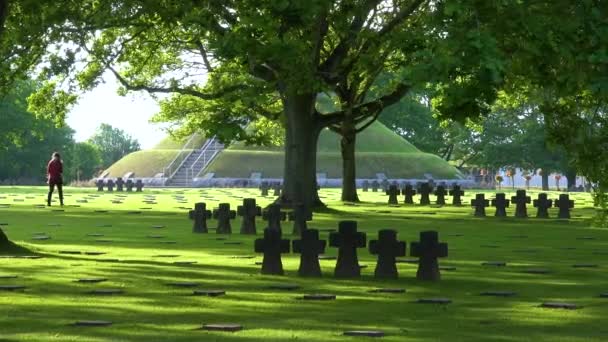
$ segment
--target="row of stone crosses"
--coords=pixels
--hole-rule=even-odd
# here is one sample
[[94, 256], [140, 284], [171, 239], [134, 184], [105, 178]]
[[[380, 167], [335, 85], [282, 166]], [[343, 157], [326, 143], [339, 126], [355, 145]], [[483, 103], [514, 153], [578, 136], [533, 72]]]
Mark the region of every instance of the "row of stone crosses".
[[462, 205], [462, 196], [464, 196], [464, 192], [458, 184], [454, 184], [451, 190], [448, 191], [445, 185], [438, 185], [434, 191], [432, 183], [419, 183], [416, 190], [411, 184], [406, 183], [401, 190], [397, 184], [389, 184], [385, 192], [389, 196], [388, 205], [396, 205], [399, 203], [398, 196], [403, 193], [404, 197], [404, 204], [414, 204], [414, 196], [418, 193], [420, 196], [420, 205], [431, 205], [430, 195], [433, 194], [436, 196], [436, 204], [441, 205], [446, 205], [446, 194], [452, 196], [452, 205]]
[[134, 183], [132, 179], [129, 179], [125, 182], [122, 177], [118, 177], [115, 181], [109, 178], [105, 183], [103, 179], [98, 179], [96, 182], [97, 190], [100, 192], [104, 191], [104, 186], [108, 192], [113, 192], [115, 187], [117, 192], [121, 192], [125, 191], [125, 187], [127, 192], [132, 192], [135, 186], [136, 192], [142, 192], [144, 185], [141, 179], [137, 179]]
[[[298, 275], [306, 277], [320, 277], [322, 273], [320, 268], [319, 255], [325, 253], [327, 241], [319, 239], [319, 232], [315, 229], [308, 229], [302, 232], [301, 238], [292, 241], [281, 238], [281, 232], [267, 227], [264, 231], [264, 237], [255, 240], [255, 253], [263, 253], [263, 259], [261, 273], [269, 275], [284, 275], [281, 255], [290, 252], [290, 246], [294, 253], [300, 254], [300, 264], [298, 270]], [[337, 262], [334, 271], [334, 276], [340, 278], [352, 278], [361, 276], [361, 267], [358, 260], [357, 249], [366, 247], [367, 243], [366, 234], [357, 230], [357, 221], [341, 221], [337, 232], [329, 233], [329, 246], [338, 248]], [[406, 242], [397, 240], [397, 231], [388, 229], [379, 231], [377, 240], [370, 241], [368, 248], [370, 253], [378, 256], [374, 274], [375, 278], [383, 278], [394, 279], [398, 278], [397, 257], [406, 256]], [[440, 279], [440, 272], [438, 264], [438, 257], [448, 257], [448, 244], [439, 242], [437, 231], [425, 231], [420, 233], [420, 241], [410, 243], [410, 255], [419, 258], [417, 274], [417, 279], [436, 281]]]
[[[490, 200], [485, 199], [485, 194], [477, 194], [475, 199], [471, 200], [471, 206], [475, 208], [474, 216], [481, 217], [485, 217], [486, 213], [485, 208], [490, 206], [490, 201], [492, 206], [496, 208], [495, 213], [495, 217], [507, 217], [506, 209], [511, 203], [515, 204], [515, 217], [520, 218], [524, 218], [528, 217], [527, 208], [526, 204], [531, 203], [531, 198], [527, 196], [525, 190], [517, 190], [516, 196], [512, 196], [510, 202], [504, 193], [497, 193], [494, 199]], [[569, 194], [560, 194], [559, 199], [553, 200], [548, 198], [547, 193], [539, 193], [538, 198], [532, 201], [533, 205], [537, 209], [536, 218], [549, 218], [549, 214], [548, 209], [553, 206], [559, 209], [558, 214], [558, 218], [563, 219], [570, 219], [570, 209], [574, 208], [574, 201], [569, 199]]]

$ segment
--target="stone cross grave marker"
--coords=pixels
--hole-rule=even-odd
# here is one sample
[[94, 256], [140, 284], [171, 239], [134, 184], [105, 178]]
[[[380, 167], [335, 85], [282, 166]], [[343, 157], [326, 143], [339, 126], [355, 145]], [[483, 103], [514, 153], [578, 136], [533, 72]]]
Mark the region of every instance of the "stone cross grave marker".
[[254, 235], [257, 233], [256, 224], [256, 216], [262, 216], [261, 207], [256, 205], [256, 198], [244, 198], [243, 201], [243, 205], [237, 207], [237, 214], [242, 217], [242, 222], [240, 232], [242, 234], [249, 234]]
[[434, 231], [424, 231], [420, 233], [420, 242], [411, 242], [410, 250], [411, 256], [418, 257], [419, 259], [419, 264], [417, 274], [417, 279], [422, 280], [436, 281], [440, 279], [440, 272], [437, 259], [440, 257], [447, 257], [448, 253], [448, 247], [447, 243], [439, 243], [438, 232]]
[[115, 184], [113, 180], [112, 179], [108, 179], [106, 185], [108, 193], [109, 192], [113, 192], [114, 190]]
[[144, 185], [142, 180], [141, 179], [137, 179], [135, 184], [136, 190], [136, 192], [142, 192], [143, 190]]
[[118, 177], [115, 182], [116, 186], [118, 192], [123, 192], [124, 190], [124, 185], [125, 183], [122, 177]]
[[436, 200], [436, 204], [440, 205], [444, 205], [446, 204], [445, 199], [445, 197], [448, 193], [444, 185], [438, 185], [434, 193], [437, 199]]
[[105, 186], [103, 179], [98, 179], [95, 184], [96, 184], [97, 188], [97, 191], [102, 192], [104, 191], [104, 184]]
[[548, 209], [552, 207], [553, 201], [549, 199], [546, 193], [541, 193], [538, 195], [538, 199], [533, 200], [533, 206], [537, 208], [537, 212], [536, 217], [539, 218], [549, 218], [549, 216]]
[[390, 205], [397, 205], [398, 203], [398, 196], [400, 192], [398, 186], [396, 185], [390, 185], [385, 194], [389, 196], [388, 203]]
[[382, 191], [385, 192], [387, 191], [390, 185], [389, 181], [387, 179], [383, 179], [381, 183]]
[[486, 217], [485, 208], [489, 206], [489, 200], [485, 200], [485, 194], [476, 194], [476, 198], [473, 200], [471, 200], [471, 206], [475, 207], [475, 211], [474, 216], [479, 217]]
[[455, 205], [462, 205], [462, 198], [460, 197], [464, 196], [464, 192], [458, 184], [454, 184], [452, 188], [453, 189], [449, 191], [449, 195], [452, 196], [452, 204]]
[[278, 204], [272, 204], [267, 207], [268, 208], [264, 211], [262, 216], [264, 220], [268, 222], [267, 228], [274, 230], [281, 231], [281, 221], [285, 221], [286, 217], [286, 213], [281, 211], [281, 206]]
[[429, 196], [432, 191], [432, 189], [429, 183], [422, 183], [420, 186], [418, 191], [420, 195], [420, 205], [430, 205], [430, 198]]
[[311, 221], [313, 217], [313, 214], [311, 210], [303, 204], [299, 203], [294, 206], [293, 211], [288, 214], [289, 221], [293, 221], [293, 228], [292, 235], [300, 236], [303, 231], [307, 230], [307, 221]]
[[319, 231], [315, 229], [308, 229], [301, 232], [301, 239], [292, 241], [293, 249], [293, 253], [300, 253], [300, 265], [297, 273], [301, 276], [310, 277], [319, 277], [322, 275], [319, 262], [319, 254], [325, 253], [326, 241], [319, 239]]
[[360, 277], [360, 270], [357, 253], [357, 248], [362, 248], [366, 246], [366, 234], [357, 231], [357, 221], [341, 221], [339, 224], [339, 228], [338, 232], [330, 233], [330, 246], [338, 248], [338, 256], [335, 271], [335, 277]]
[[261, 191], [261, 196], [265, 196], [264, 197], [269, 195], [270, 184], [268, 182], [264, 181], [260, 184], [259, 188]]
[[497, 193], [495, 199], [492, 200], [492, 206], [496, 208], [495, 215], [497, 217], [505, 217], [507, 216], [506, 212], [506, 208], [510, 206], [510, 200], [506, 199], [506, 195], [503, 193]]
[[189, 217], [193, 222], [193, 233], [208, 233], [207, 219], [212, 217], [211, 211], [206, 209], [206, 203], [201, 202], [195, 204], [194, 210], [189, 210]]
[[364, 192], [368, 192], [369, 190], [370, 184], [368, 180], [364, 180], [362, 183], [362, 191]]
[[554, 206], [558, 208], [559, 208], [558, 217], [558, 218], [563, 219], [569, 219], [571, 218], [570, 213], [570, 209], [574, 208], [574, 201], [569, 199], [569, 195], [567, 194], [560, 194], [559, 199], [555, 201]]
[[408, 183], [409, 184], [406, 184], [402, 192], [404, 196], [404, 203], [407, 204], [414, 204], [413, 196], [416, 195], [416, 191], [412, 185]]
[[213, 218], [218, 220], [218, 224], [216, 233], [221, 234], [230, 234], [232, 233], [230, 220], [236, 218], [236, 213], [234, 210], [230, 210], [230, 203], [220, 203], [218, 208], [213, 211]]
[[133, 190], [134, 184], [132, 180], [131, 179], [127, 179], [126, 184], [125, 182], [126, 187], [126, 191], [128, 192], [132, 192]]
[[369, 248], [370, 253], [378, 256], [377, 263], [374, 274], [375, 278], [391, 278], [395, 279], [398, 278], [398, 273], [396, 265], [396, 257], [406, 256], [406, 243], [397, 240], [397, 232], [394, 230], [380, 230], [378, 234], [378, 240], [374, 240], [370, 241]]
[[255, 253], [263, 253], [263, 259], [261, 273], [269, 275], [283, 275], [284, 273], [281, 258], [281, 253], [289, 253], [290, 249], [290, 241], [286, 239], [281, 239], [281, 232], [277, 230], [266, 228], [264, 231], [264, 239], [255, 239]]
[[372, 192], [378, 192], [378, 188], [380, 187], [380, 183], [376, 180], [373, 180], [371, 184], [372, 190]]
[[273, 196], [277, 197], [281, 196], [282, 187], [281, 183], [277, 182], [273, 184]]
[[531, 203], [531, 198], [528, 196], [526, 196], [526, 191], [524, 190], [517, 190], [516, 192], [516, 196], [512, 196], [511, 199], [511, 203], [514, 203], [516, 206], [515, 217], [522, 218], [526, 218], [528, 217], [526, 204]]

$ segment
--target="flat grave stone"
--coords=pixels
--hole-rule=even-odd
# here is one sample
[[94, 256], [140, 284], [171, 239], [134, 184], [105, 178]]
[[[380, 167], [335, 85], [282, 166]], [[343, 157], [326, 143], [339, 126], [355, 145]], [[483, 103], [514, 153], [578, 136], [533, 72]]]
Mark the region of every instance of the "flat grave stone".
[[336, 295], [332, 294], [307, 294], [300, 297], [298, 297], [298, 299], [305, 300], [334, 300], [337, 298]]
[[253, 263], [255, 264], [253, 265], [259, 266], [263, 265], [263, 262], [261, 261], [257, 261]]
[[165, 238], [165, 236], [163, 235], [147, 235], [146, 238], [157, 239]]
[[269, 289], [280, 290], [293, 290], [301, 288], [299, 287], [301, 286], [297, 284], [283, 283], [280, 283], [276, 284], [272, 284], [266, 287]]
[[157, 229], [161, 229], [166, 227], [163, 225], [153, 225], [150, 227]]
[[21, 259], [40, 259], [44, 257], [37, 255], [22, 255], [20, 256], [16, 256], [16, 258]]
[[578, 237], [575, 239], [580, 240], [596, 240], [596, 238], [591, 236], [581, 236], [583, 237]]
[[199, 283], [193, 282], [168, 282], [170, 283], [165, 283], [166, 286], [177, 287], [194, 287], [199, 286]]
[[118, 259], [112, 258], [109, 258], [105, 259], [99, 259], [96, 261], [101, 262], [120, 262], [120, 260]]
[[371, 293], [385, 293], [394, 294], [405, 293], [406, 291], [406, 289], [402, 288], [378, 288], [368, 291]]
[[192, 265], [198, 263], [195, 261], [175, 261], [174, 264], [177, 265]]
[[80, 320], [82, 321], [77, 321], [73, 324], [74, 326], [89, 327], [101, 327], [108, 326], [112, 325], [112, 322], [108, 321], [96, 320]]
[[112, 227], [112, 224], [97, 224], [96, 227], [107, 228]]
[[61, 224], [57, 223], [50, 223], [46, 226], [53, 227], [57, 227], [62, 226]]
[[608, 298], [608, 292], [604, 292], [606, 293], [602, 293], [598, 296], [601, 298]]
[[245, 255], [239, 255], [235, 256], [231, 256], [230, 258], [235, 259], [251, 259], [255, 258], [255, 256]]
[[104, 255], [107, 253], [105, 252], [90, 251], [88, 252], [84, 252], [85, 255], [96, 256], [100, 255]]
[[545, 302], [541, 304], [541, 307], [545, 308], [560, 309], [564, 309], [573, 310], [581, 308], [579, 305], [573, 303], [559, 302]]
[[79, 255], [83, 253], [80, 251], [66, 250], [62, 250], [57, 252], [60, 254], [77, 255]]
[[240, 331], [243, 329], [242, 325], [238, 324], [204, 324], [201, 329], [204, 330], [210, 331], [231, 332], [235, 332]]
[[0, 226], [8, 226], [8, 223], [0, 222]]
[[225, 245], [241, 245], [244, 243], [240, 241], [228, 241], [223, 243]]
[[507, 263], [506, 262], [498, 261], [490, 261], [488, 262], [484, 262], [480, 265], [485, 266], [489, 266], [502, 267], [506, 267], [507, 265]]
[[98, 213], [107, 213], [110, 211], [106, 210], [96, 210], [93, 212]]
[[127, 214], [134, 215], [140, 214], [143, 212], [139, 211], [128, 211]]
[[36, 236], [32, 237], [32, 240], [42, 241], [46, 240], [50, 240], [51, 238], [50, 236], [40, 235], [41, 236]]
[[384, 337], [385, 335], [386, 334], [382, 331], [378, 330], [349, 330], [351, 331], [346, 331], [342, 334], [345, 336], [362, 337]]
[[486, 296], [503, 297], [510, 297], [515, 296], [518, 294], [516, 292], [510, 291], [485, 291], [479, 294], [482, 296]]
[[65, 210], [63, 209], [53, 209], [52, 212], [65, 212]]
[[24, 290], [26, 287], [27, 286], [19, 285], [0, 285], [0, 291], [11, 291]]
[[0, 279], [15, 279], [19, 277], [16, 275], [0, 275]]
[[452, 266], [441, 266], [440, 265], [439, 270], [444, 271], [456, 271], [457, 269], [456, 267]]
[[162, 244], [177, 244], [177, 241], [160, 241], [157, 243]]
[[396, 263], [402, 263], [413, 264], [417, 264], [419, 263], [419, 259], [417, 258], [398, 258], [397, 260], [396, 258]]
[[162, 254], [158, 255], [154, 255], [153, 257], [162, 258], [171, 258], [180, 257], [180, 255], [172, 254]]
[[452, 300], [448, 298], [442, 298], [438, 297], [436, 298], [421, 298], [415, 301], [418, 303], [425, 304], [448, 304], [452, 303]]
[[94, 290], [88, 291], [87, 294], [96, 295], [108, 295], [123, 294], [124, 292], [124, 290], [120, 289], [96, 289]]
[[598, 264], [584, 263], [580, 263], [576, 264], [573, 264], [572, 267], [575, 268], [598, 268], [599, 266]]
[[114, 242], [114, 240], [108, 239], [96, 239], [95, 242], [106, 243], [110, 243]]
[[193, 291], [193, 295], [198, 296], [202, 296], [215, 297], [222, 296], [226, 294], [226, 291], [224, 290], [206, 290], [198, 289], [200, 290], [195, 290]]
[[335, 260], [338, 259], [334, 256], [321, 255], [317, 258], [320, 260]]
[[551, 273], [551, 270], [544, 268], [529, 268], [531, 269], [526, 269], [522, 271], [523, 273], [532, 274], [547, 274]]
[[83, 278], [75, 280], [75, 282], [82, 283], [97, 283], [104, 282], [108, 280], [107, 278]]

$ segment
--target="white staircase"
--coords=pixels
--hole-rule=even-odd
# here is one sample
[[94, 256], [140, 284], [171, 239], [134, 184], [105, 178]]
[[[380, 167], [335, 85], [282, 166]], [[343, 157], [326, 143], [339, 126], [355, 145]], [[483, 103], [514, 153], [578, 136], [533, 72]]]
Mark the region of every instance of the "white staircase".
[[181, 164], [168, 178], [165, 184], [166, 186], [183, 187], [191, 186], [194, 178], [198, 176], [201, 171], [205, 169], [218, 154], [224, 149], [224, 145], [219, 142], [214, 136], [206, 141], [204, 145], [199, 149], [195, 150], [186, 157]]

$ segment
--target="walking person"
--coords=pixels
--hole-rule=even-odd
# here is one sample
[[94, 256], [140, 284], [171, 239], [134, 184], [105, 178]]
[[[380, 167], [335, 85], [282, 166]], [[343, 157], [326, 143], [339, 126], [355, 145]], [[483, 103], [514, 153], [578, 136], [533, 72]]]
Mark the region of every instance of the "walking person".
[[59, 153], [55, 152], [52, 155], [52, 157], [47, 166], [47, 182], [49, 186], [49, 190], [47, 200], [47, 205], [51, 207], [51, 201], [52, 195], [56, 185], [59, 195], [60, 205], [63, 206], [63, 188], [62, 190], [63, 180], [62, 176], [63, 168], [63, 163]]

